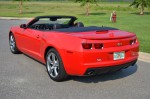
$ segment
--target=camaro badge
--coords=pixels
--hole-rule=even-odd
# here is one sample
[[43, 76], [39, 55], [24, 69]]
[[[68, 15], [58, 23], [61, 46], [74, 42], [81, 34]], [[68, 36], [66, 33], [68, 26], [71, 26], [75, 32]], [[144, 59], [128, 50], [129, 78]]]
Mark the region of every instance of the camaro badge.
[[117, 43], [117, 46], [122, 46], [122, 43]]

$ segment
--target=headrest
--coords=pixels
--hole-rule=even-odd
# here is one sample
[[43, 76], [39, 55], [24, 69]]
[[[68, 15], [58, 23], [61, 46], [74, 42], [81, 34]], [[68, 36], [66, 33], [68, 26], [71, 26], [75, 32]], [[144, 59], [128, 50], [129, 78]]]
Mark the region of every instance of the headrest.
[[74, 24], [78, 27], [84, 27], [84, 24], [82, 22], [78, 22]]

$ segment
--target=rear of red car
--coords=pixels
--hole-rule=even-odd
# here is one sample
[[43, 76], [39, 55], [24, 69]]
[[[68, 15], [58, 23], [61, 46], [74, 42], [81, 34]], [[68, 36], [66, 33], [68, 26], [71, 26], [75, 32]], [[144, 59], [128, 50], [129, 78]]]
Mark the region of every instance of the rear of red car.
[[[114, 71], [119, 70], [123, 68], [125, 68], [134, 64], [136, 61], [138, 57], [138, 51], [139, 51], [138, 47], [139, 45], [136, 38], [134, 37], [130, 37], [132, 38], [128, 38], [113, 40], [104, 40], [100, 41], [96, 40], [87, 40], [87, 42], [92, 42], [92, 46], [91, 50], [94, 50], [92, 51], [88, 50], [84, 50], [83, 53], [84, 62], [83, 66], [88, 68], [84, 74], [88, 75], [89, 74], [98, 73], [102, 73]], [[102, 48], [99, 44], [99, 47], [96, 47], [96, 46], [98, 43], [103, 44], [103, 46]], [[133, 42], [135, 43], [130, 43]]]
[[109, 30], [105, 31], [96, 31], [77, 33], [70, 33], [69, 35], [81, 38], [81, 41], [79, 45], [81, 47], [79, 51], [69, 52], [64, 56], [68, 57], [65, 63], [67, 73], [73, 75], [90, 75], [99, 74], [116, 71], [121, 69], [126, 68], [130, 66], [135, 64], [137, 60], [138, 56], [139, 48], [139, 43], [137, 39], [135, 34], [118, 30]]

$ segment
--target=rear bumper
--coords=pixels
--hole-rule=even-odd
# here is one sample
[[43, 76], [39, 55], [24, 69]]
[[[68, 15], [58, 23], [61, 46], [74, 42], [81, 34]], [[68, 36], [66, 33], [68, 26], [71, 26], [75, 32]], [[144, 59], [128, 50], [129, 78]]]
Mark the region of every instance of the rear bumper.
[[[129, 46], [131, 45], [126, 46], [110, 48], [106, 48], [102, 50], [98, 50], [94, 49], [90, 50], [86, 50], [78, 52], [69, 52], [64, 50], [63, 54], [62, 54], [64, 66], [67, 73], [67, 74], [72, 75], [76, 75], [80, 76], [85, 75], [91, 70], [98, 71], [98, 73], [105, 73], [105, 70], [107, 68], [112, 68], [114, 67], [116, 69], [110, 69], [106, 70], [106, 72], [117, 69], [118, 65], [119, 67], [118, 71], [120, 68], [124, 68], [130, 66], [135, 63], [138, 58], [139, 46], [139, 44], [135, 44], [134, 46]], [[113, 57], [113, 53], [116, 52], [120, 52], [123, 51], [125, 52], [125, 58], [120, 60], [114, 60]], [[104, 68], [106, 68], [105, 69], [101, 69]]]
[[104, 67], [96, 68], [88, 68], [84, 74], [85, 75], [95, 75], [107, 73], [116, 71], [120, 70], [124, 68], [126, 68], [130, 66], [134, 66], [134, 64], [135, 64], [137, 60], [133, 60], [135, 61], [131, 61], [131, 62], [119, 65], [111, 66]]

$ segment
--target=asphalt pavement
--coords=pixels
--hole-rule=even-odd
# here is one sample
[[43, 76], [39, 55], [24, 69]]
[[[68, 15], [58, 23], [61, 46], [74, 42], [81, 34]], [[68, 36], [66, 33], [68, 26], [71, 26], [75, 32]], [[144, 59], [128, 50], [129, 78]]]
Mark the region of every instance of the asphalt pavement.
[[12, 26], [27, 22], [27, 20], [0, 20], [0, 99], [150, 99], [150, 63], [141, 61], [138, 61], [136, 65], [115, 73], [97, 76], [83, 77], [73, 77], [66, 81], [62, 82], [55, 82], [50, 79], [46, 71], [46, 67], [45, 66], [23, 54], [14, 55], [10, 52], [9, 47], [8, 38], [9, 28]]

